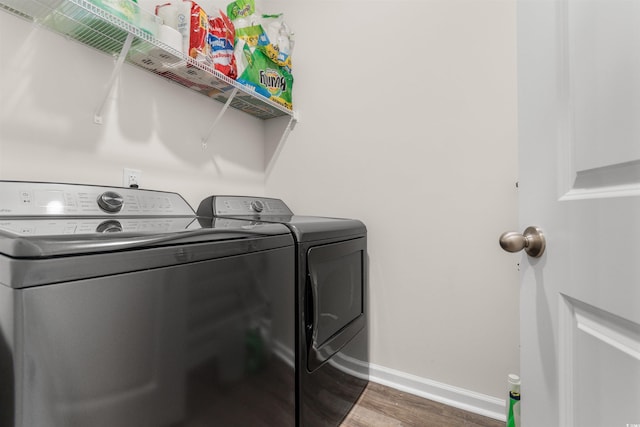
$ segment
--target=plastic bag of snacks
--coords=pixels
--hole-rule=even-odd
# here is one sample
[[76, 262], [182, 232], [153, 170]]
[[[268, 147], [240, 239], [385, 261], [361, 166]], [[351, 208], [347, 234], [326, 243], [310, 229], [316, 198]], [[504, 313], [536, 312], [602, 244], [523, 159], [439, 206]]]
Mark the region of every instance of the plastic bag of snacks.
[[227, 14], [229, 18], [233, 21], [236, 28], [242, 28], [254, 25], [252, 19], [255, 15], [255, 5], [254, 0], [235, 0], [227, 6]]
[[264, 50], [271, 60], [282, 66], [287, 68], [291, 73], [291, 52], [294, 42], [292, 34], [283, 19], [283, 14], [275, 15], [262, 15], [260, 22], [263, 29], [263, 37], [258, 44], [264, 46]]
[[209, 27], [207, 39], [207, 44], [209, 60], [214, 69], [233, 79], [237, 79], [237, 71], [236, 62], [234, 54], [234, 42], [235, 32], [234, 25], [224, 12], [219, 11], [219, 15], [215, 17], [209, 17]]
[[235, 50], [235, 56], [238, 69], [238, 81], [253, 88], [258, 93], [292, 110], [292, 91], [293, 81], [291, 59], [291, 53], [293, 42], [292, 34], [282, 19], [282, 14], [274, 15], [262, 15], [255, 12], [254, 0], [236, 0], [228, 5], [227, 12], [236, 29]]
[[256, 49], [252, 52], [247, 43], [240, 39], [236, 44], [236, 52], [241, 51], [241, 57], [236, 56], [238, 63], [238, 72], [239, 76], [236, 81], [253, 88], [255, 92], [289, 109], [292, 109], [292, 95], [293, 77], [289, 71], [274, 62], [260, 49]]

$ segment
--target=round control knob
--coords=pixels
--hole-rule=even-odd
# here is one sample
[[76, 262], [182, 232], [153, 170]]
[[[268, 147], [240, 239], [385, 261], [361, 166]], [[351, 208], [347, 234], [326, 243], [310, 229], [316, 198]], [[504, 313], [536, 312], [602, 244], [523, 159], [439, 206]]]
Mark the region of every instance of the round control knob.
[[96, 232], [101, 233], [121, 232], [123, 230], [122, 226], [120, 222], [116, 220], [107, 220], [98, 225], [97, 229], [96, 227]]
[[263, 203], [261, 201], [257, 200], [251, 202], [250, 206], [252, 210], [259, 213], [263, 211], [264, 207]]
[[117, 213], [122, 209], [124, 201], [122, 196], [116, 192], [108, 191], [99, 196], [97, 200], [98, 206], [104, 211], [108, 213]]

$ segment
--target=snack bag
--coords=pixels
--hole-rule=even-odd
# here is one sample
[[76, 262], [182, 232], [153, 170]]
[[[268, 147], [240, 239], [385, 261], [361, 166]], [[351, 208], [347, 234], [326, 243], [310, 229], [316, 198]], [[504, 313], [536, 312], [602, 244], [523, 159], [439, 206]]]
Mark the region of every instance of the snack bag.
[[264, 31], [257, 21], [258, 17], [255, 14], [255, 9], [254, 0], [237, 0], [227, 5], [227, 14], [229, 18], [233, 23], [235, 28], [235, 41], [242, 40], [253, 50], [258, 44], [260, 38]]
[[236, 27], [235, 36], [236, 40], [240, 39], [244, 41], [252, 50], [256, 48], [260, 43], [265, 43], [263, 30], [260, 25], [252, 25], [254, 26], [239, 27], [241, 28]]
[[182, 10], [186, 18], [178, 23], [178, 29], [184, 36], [183, 45], [186, 49], [186, 54], [194, 59], [206, 61], [206, 39], [208, 32], [208, 18], [206, 12], [194, 1], [184, 0]]
[[255, 49], [252, 53], [250, 48], [247, 44], [240, 42], [242, 50], [242, 73], [237, 80], [238, 82], [251, 87], [259, 94], [292, 110], [292, 93], [293, 77], [289, 71], [274, 62], [260, 49]]
[[255, 14], [255, 4], [254, 0], [235, 0], [227, 6], [227, 15], [234, 23], [237, 27], [242, 27], [254, 25], [250, 21], [250, 17]]
[[235, 31], [234, 26], [230, 19], [221, 11], [219, 11], [219, 16], [214, 18], [209, 18], [209, 29], [207, 39], [207, 44], [210, 61], [214, 68], [223, 74], [233, 79], [237, 79], [237, 68], [234, 53], [234, 43]]
[[282, 19], [282, 14], [272, 15], [260, 15], [255, 12], [254, 0], [235, 0], [227, 6], [228, 17], [232, 20], [236, 30], [235, 47], [235, 56], [238, 69], [238, 82], [251, 87], [259, 94], [292, 110], [292, 93], [293, 77], [291, 73], [291, 61], [292, 35]]
[[272, 61], [283, 67], [287, 68], [288, 72], [291, 73], [292, 66], [291, 61], [291, 53], [293, 45], [293, 35], [286, 24], [284, 23], [282, 13], [275, 15], [262, 15], [260, 19], [260, 26], [263, 31], [260, 36], [257, 44]]

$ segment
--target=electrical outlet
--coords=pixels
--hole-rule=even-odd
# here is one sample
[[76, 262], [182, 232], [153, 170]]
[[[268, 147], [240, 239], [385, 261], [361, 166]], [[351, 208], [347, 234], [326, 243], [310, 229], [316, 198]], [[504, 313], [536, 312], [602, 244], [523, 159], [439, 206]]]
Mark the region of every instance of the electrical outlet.
[[140, 184], [141, 172], [140, 170], [125, 168], [123, 170], [123, 187], [127, 187], [138, 188]]

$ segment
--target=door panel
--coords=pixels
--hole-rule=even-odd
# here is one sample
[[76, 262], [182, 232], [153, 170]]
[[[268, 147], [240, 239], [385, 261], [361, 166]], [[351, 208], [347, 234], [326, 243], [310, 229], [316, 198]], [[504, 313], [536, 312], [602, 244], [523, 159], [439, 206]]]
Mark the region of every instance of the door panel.
[[640, 55], [638, 51], [640, 36], [637, 25], [640, 20], [640, 3], [633, 1], [607, 1], [563, 0], [558, 4], [559, 26], [559, 90], [561, 97], [561, 106], [559, 130], [563, 133], [559, 142], [566, 155], [560, 165], [569, 185], [564, 199], [581, 198], [617, 197], [623, 195], [636, 195], [640, 193], [640, 76]]
[[638, 26], [640, 15], [640, 4], [636, 1], [611, 1], [565, 0], [563, 5], [567, 13], [568, 75], [576, 153], [575, 157], [577, 170], [584, 171], [627, 162], [631, 159], [640, 159], [640, 123], [637, 119], [640, 115], [640, 76], [637, 72], [640, 68], [640, 56], [637, 51], [640, 41]]
[[560, 386], [565, 400], [561, 403], [572, 410], [563, 411], [564, 417], [560, 425], [591, 426], [625, 425], [632, 424], [630, 420], [640, 420], [640, 406], [637, 401], [640, 391], [640, 384], [637, 380], [640, 376], [640, 332], [635, 323], [597, 308], [567, 297], [563, 299], [561, 326], [560, 353], [565, 358], [561, 362], [561, 371]]

